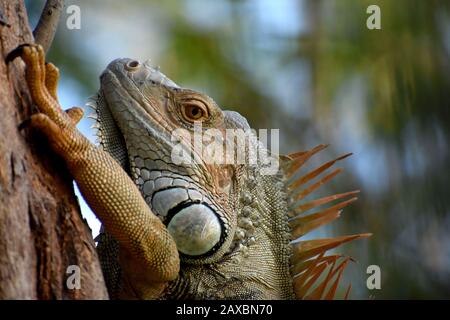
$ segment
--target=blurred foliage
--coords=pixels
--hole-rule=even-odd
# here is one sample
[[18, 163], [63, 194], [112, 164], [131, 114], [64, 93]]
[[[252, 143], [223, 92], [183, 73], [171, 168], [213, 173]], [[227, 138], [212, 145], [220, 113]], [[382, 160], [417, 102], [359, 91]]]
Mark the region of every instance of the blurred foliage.
[[[450, 198], [447, 191], [450, 184], [449, 166], [450, 90], [450, 2], [446, 0], [302, 0], [264, 1], [224, 0], [142, 1], [66, 1], [81, 6], [83, 23], [82, 30], [71, 31], [64, 28], [64, 15], [53, 47], [48, 58], [62, 69], [64, 78], [76, 83], [80, 103], [97, 89], [99, 72], [108, 62], [100, 59], [103, 53], [120, 50], [121, 56], [128, 56], [138, 50], [144, 54], [153, 53], [152, 60], [160, 64], [163, 72], [179, 84], [206, 92], [220, 104], [244, 114], [255, 128], [281, 128], [281, 151], [290, 152], [311, 147], [318, 143], [332, 143], [331, 155], [355, 150], [355, 158], [345, 163], [346, 171], [327, 191], [340, 191], [360, 186], [363, 192], [359, 200], [328, 233], [370, 231], [375, 234], [370, 240], [348, 245], [343, 250], [358, 260], [345, 275], [353, 284], [353, 298], [450, 298]], [[382, 272], [382, 290], [369, 291], [365, 286], [366, 267], [371, 264], [380, 265]], [[366, 29], [367, 8], [372, 3], [381, 7], [382, 30]], [[27, 1], [32, 23], [37, 20], [44, 1]], [[123, 32], [134, 25], [145, 25], [148, 29]], [[145, 33], [154, 33], [154, 42], [145, 40]], [[61, 89], [69, 94], [73, 88], [66, 86]], [[101, 28], [94, 24], [95, 20], [102, 21]], [[115, 33], [118, 25], [122, 26], [121, 33]], [[109, 37], [98, 38], [101, 33]]]
[[[309, 15], [316, 17], [311, 23], [311, 32], [300, 40], [299, 51], [292, 59], [302, 55], [308, 57], [313, 65], [312, 75], [314, 92], [314, 118], [326, 136], [336, 135], [336, 114], [337, 96], [350, 95], [349, 82], [356, 78], [361, 83], [352, 89], [365, 88], [362, 102], [341, 107], [351, 113], [359, 113], [368, 132], [360, 142], [365, 144], [372, 154], [383, 155], [381, 170], [367, 165], [367, 174], [372, 180], [387, 179], [379, 184], [383, 187], [378, 193], [367, 188], [355, 211], [359, 212], [352, 224], [352, 230], [358, 225], [367, 226], [375, 235], [369, 243], [368, 262], [380, 265], [383, 271], [383, 290], [379, 293], [374, 293], [374, 297], [407, 298], [450, 297], [450, 250], [449, 246], [450, 200], [448, 193], [449, 180], [448, 167], [450, 161], [448, 148], [450, 121], [450, 67], [449, 60], [450, 22], [450, 3], [446, 1], [349, 1], [309, 1]], [[382, 12], [382, 30], [374, 31], [363, 28], [367, 15], [355, 14], [363, 12], [371, 4], [379, 5]], [[348, 219], [343, 229], [350, 229]]]

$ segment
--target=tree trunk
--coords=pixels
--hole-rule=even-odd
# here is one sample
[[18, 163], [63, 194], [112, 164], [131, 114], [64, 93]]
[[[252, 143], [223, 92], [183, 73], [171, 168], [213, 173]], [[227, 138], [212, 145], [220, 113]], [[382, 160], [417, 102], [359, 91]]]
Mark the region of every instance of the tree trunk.
[[[32, 103], [24, 77], [24, 64], [19, 57], [6, 65], [5, 56], [19, 45], [33, 42], [24, 5], [21, 0], [0, 0], [0, 48], [1, 52], [0, 69], [0, 299], [104, 299], [108, 297], [94, 243], [89, 228], [81, 216], [77, 199], [73, 191], [72, 179], [62, 161], [49, 148], [44, 137], [37, 132], [29, 129], [19, 131], [18, 125], [36, 111]], [[80, 286], [78, 289], [76, 278], [80, 276]]]

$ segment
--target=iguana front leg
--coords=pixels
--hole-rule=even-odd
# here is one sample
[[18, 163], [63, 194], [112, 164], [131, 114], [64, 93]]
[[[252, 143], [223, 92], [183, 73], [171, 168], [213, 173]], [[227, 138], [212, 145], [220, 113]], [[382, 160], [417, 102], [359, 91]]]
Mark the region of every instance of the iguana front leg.
[[88, 204], [103, 223], [106, 229], [120, 244], [125, 256], [133, 260], [133, 264], [139, 265], [138, 270], [145, 273], [138, 278], [148, 283], [138, 285], [152, 288], [155, 296], [164, 288], [165, 283], [177, 277], [179, 270], [179, 260], [178, 253], [175, 243], [160, 220], [153, 214], [143, 199], [135, 185], [118, 163], [108, 154], [88, 141], [76, 128], [76, 124], [81, 118], [83, 114], [81, 108], [73, 108], [64, 113], [57, 100], [56, 89], [59, 74], [57, 68], [51, 64], [45, 64], [44, 52], [40, 46], [26, 46], [21, 48], [21, 55], [26, 64], [26, 79], [33, 99], [41, 112], [31, 116], [30, 122], [31, 126], [40, 130], [46, 135], [54, 151], [64, 159]]

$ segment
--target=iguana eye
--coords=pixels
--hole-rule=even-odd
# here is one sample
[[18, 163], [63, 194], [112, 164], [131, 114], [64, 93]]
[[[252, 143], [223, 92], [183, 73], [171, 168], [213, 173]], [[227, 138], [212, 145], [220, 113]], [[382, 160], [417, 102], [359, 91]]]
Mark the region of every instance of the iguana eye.
[[181, 106], [181, 112], [183, 116], [186, 120], [191, 122], [194, 121], [201, 121], [207, 118], [208, 116], [208, 111], [206, 107], [202, 102], [196, 100], [192, 100], [188, 102], [184, 102]]
[[179, 251], [184, 254], [190, 256], [199, 256], [207, 253], [215, 247], [220, 241], [222, 233], [222, 227], [218, 217], [214, 212], [214, 211], [204, 204], [192, 204], [182, 209], [177, 213], [173, 217], [170, 221], [167, 228], [175, 242]]

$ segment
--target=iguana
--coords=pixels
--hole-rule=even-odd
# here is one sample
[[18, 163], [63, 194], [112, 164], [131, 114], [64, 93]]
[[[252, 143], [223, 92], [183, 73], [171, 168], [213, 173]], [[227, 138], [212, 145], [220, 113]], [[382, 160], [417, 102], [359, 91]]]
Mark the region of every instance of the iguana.
[[[262, 145], [254, 136], [245, 118], [235, 112], [223, 111], [208, 95], [180, 87], [155, 68], [131, 59], [118, 59], [111, 62], [101, 76], [100, 90], [90, 105], [95, 109], [100, 146], [93, 145], [77, 130], [76, 125], [83, 116], [82, 108], [76, 107], [63, 111], [58, 102], [57, 94], [58, 70], [53, 64], [45, 62], [45, 54], [39, 45], [25, 45], [15, 51], [26, 63], [26, 78], [32, 98], [39, 110], [26, 123], [45, 134], [53, 150], [64, 159], [83, 196], [103, 225], [98, 241], [98, 251], [105, 279], [111, 298], [134, 299], [310, 299], [333, 298], [343, 271], [350, 258], [324, 254], [340, 244], [371, 234], [359, 234], [326, 239], [299, 241], [299, 237], [339, 217], [343, 207], [356, 200], [357, 190], [305, 202], [304, 198], [337, 175], [343, 169], [336, 169], [308, 186], [304, 185], [349, 154], [330, 161], [298, 178], [295, 173], [312, 157], [327, 146], [321, 145], [306, 151], [283, 156], [269, 155], [281, 164], [274, 175], [261, 174], [261, 163], [211, 164], [193, 149], [195, 125], [201, 123], [203, 131], [212, 128], [222, 134], [228, 129], [242, 129], [251, 143], [242, 149], [237, 142], [234, 152], [247, 158]], [[175, 145], [196, 153], [197, 162], [176, 164], [171, 153]], [[304, 214], [315, 207], [342, 199], [332, 206], [314, 213]], [[172, 133], [179, 127], [188, 133], [174, 140]], [[223, 139], [224, 147], [231, 142]]]

